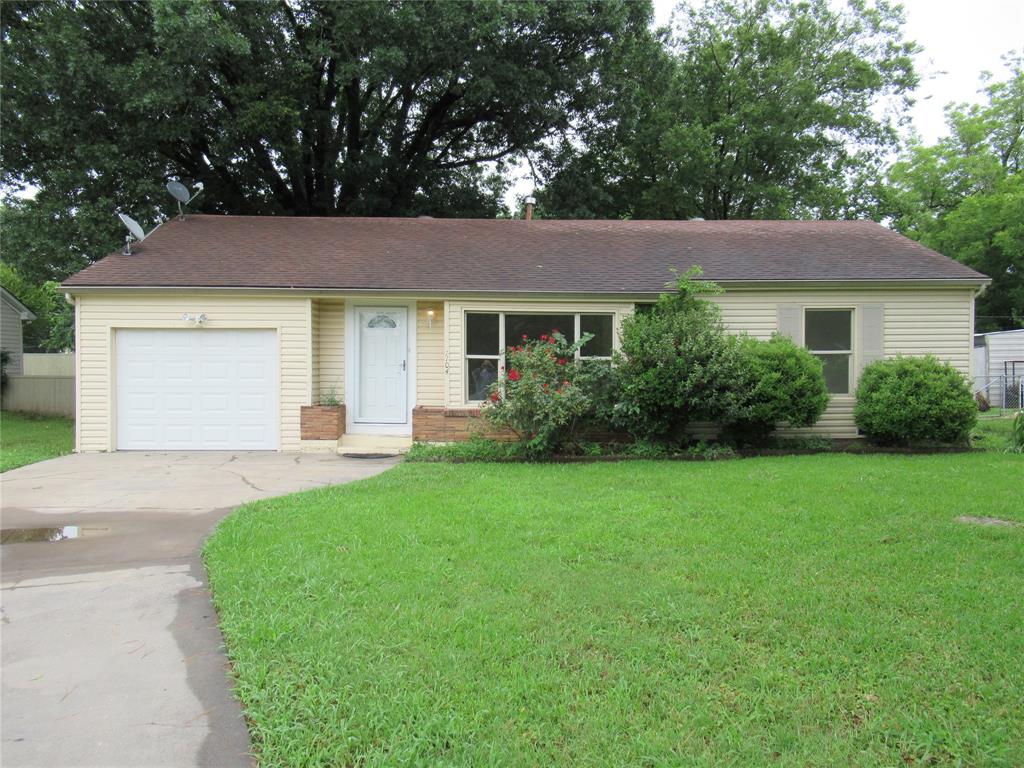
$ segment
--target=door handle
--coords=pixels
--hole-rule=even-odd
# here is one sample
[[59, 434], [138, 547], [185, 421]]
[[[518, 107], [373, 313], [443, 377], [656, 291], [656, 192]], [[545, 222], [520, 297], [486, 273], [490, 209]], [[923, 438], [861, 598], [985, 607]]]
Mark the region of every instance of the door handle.
[[406, 371], [406, 365], [407, 361], [405, 360], [403, 360], [401, 366], [403, 372]]

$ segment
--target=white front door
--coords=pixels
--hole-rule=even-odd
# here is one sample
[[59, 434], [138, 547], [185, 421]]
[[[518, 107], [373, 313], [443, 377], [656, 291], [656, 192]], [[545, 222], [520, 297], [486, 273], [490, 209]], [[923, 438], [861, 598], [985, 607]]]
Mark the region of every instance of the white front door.
[[355, 421], [359, 423], [403, 424], [407, 422], [408, 330], [407, 308], [402, 307], [358, 307], [355, 312], [357, 327], [357, 381]]

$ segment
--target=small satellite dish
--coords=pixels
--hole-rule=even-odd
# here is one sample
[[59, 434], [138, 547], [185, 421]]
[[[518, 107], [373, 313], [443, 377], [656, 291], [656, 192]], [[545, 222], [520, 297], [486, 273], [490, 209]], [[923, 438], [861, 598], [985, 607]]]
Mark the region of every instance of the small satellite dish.
[[202, 192], [204, 187], [201, 181], [196, 184], [197, 191], [193, 195], [185, 185], [176, 180], [169, 180], [166, 185], [167, 191], [174, 197], [178, 204], [179, 220], [184, 220], [184, 212], [182, 206], [190, 203]]
[[123, 213], [119, 213], [118, 216], [122, 222], [136, 240], [141, 241], [145, 239], [146, 235], [140, 224], [129, 216]]
[[134, 240], [142, 242], [156, 231], [164, 222], [160, 221], [154, 229], [146, 233], [138, 222], [126, 214], [122, 213], [118, 213], [118, 217], [128, 230], [130, 234], [126, 236], [124, 249], [122, 250], [123, 255], [131, 255], [131, 242]]
[[190, 201], [191, 194], [188, 188], [183, 184], [175, 180], [171, 180], [166, 185], [167, 191], [180, 203], [186, 203]]

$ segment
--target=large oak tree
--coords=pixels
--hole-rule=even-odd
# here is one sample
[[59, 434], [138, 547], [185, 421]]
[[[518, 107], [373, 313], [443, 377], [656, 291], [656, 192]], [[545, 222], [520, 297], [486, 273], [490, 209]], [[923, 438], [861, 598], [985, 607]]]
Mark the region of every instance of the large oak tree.
[[154, 0], [147, 2], [58, 2], [4, 2], [2, 17], [2, 181], [9, 186], [32, 185], [40, 190], [31, 203], [13, 201], [5, 213], [6, 257], [35, 279], [64, 275], [115, 246], [120, 237], [113, 212], [121, 207], [151, 221], [170, 200], [161, 188], [169, 177], [206, 185], [198, 209], [239, 214], [493, 216], [499, 213], [504, 182], [493, 174], [494, 164], [535, 148], [590, 113], [602, 96], [601, 70], [616, 49], [649, 39], [650, 4], [628, 0], [580, 2], [369, 2]]

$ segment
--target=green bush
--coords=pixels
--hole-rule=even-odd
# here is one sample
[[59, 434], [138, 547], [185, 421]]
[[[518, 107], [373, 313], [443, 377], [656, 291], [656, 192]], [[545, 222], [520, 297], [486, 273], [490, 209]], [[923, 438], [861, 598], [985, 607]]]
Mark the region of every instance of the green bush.
[[649, 312], [637, 313], [624, 321], [621, 333], [621, 353], [617, 360], [618, 401], [614, 409], [614, 423], [641, 440], [678, 444], [684, 440], [687, 428], [694, 421], [724, 422], [734, 420], [738, 409], [743, 407], [739, 384], [742, 368], [740, 340], [725, 333], [718, 306], [705, 297], [720, 291], [713, 283], [695, 279], [701, 271], [694, 267], [675, 283], [676, 292], [663, 294]]
[[931, 356], [921, 357], [898, 357], [873, 363], [862, 372], [856, 394], [855, 421], [860, 430], [874, 443], [887, 446], [906, 446], [937, 443], [965, 445], [977, 420], [977, 406], [965, 377], [953, 367]]
[[1020, 453], [1024, 453], [1024, 411], [1020, 411], [1014, 419], [1011, 432], [1011, 449], [1015, 452]]
[[809, 427], [815, 423], [828, 405], [829, 398], [820, 360], [788, 338], [776, 335], [766, 342], [750, 337], [742, 337], [740, 342], [743, 370], [741, 382], [742, 408], [737, 408], [732, 419], [724, 425], [726, 436], [740, 445], [766, 445], [778, 423], [784, 422], [792, 427]]
[[493, 427], [512, 431], [530, 456], [548, 456], [560, 450], [573, 441], [578, 429], [592, 411], [592, 401], [587, 387], [582, 385], [582, 368], [575, 358], [576, 352], [594, 335], [585, 334], [573, 345], [556, 329], [549, 335], [544, 335], [538, 340], [531, 340], [524, 336], [521, 344], [506, 349], [506, 374], [490, 388], [490, 398], [481, 411]]

